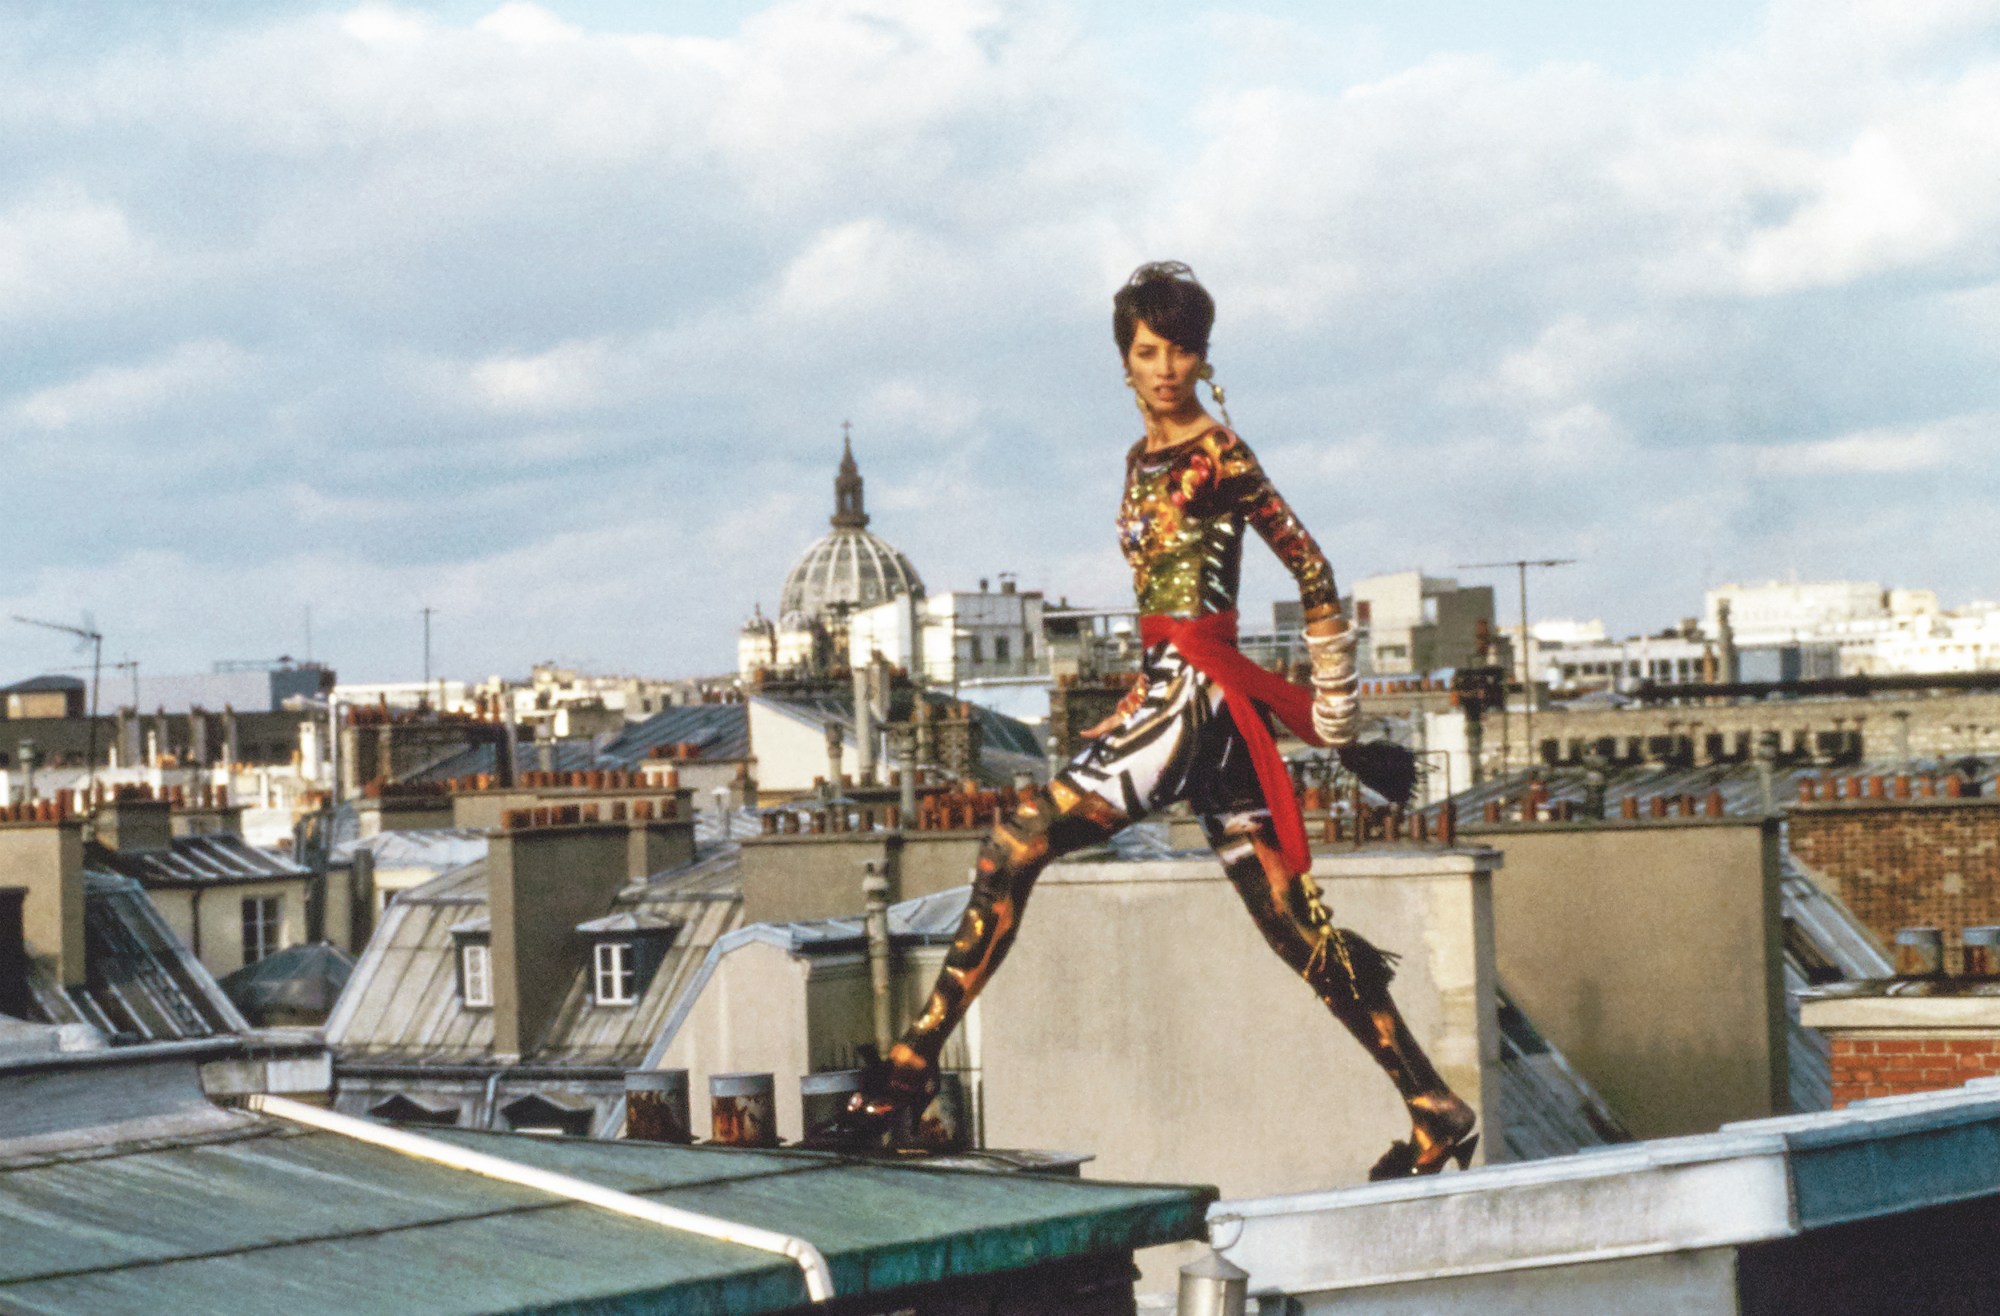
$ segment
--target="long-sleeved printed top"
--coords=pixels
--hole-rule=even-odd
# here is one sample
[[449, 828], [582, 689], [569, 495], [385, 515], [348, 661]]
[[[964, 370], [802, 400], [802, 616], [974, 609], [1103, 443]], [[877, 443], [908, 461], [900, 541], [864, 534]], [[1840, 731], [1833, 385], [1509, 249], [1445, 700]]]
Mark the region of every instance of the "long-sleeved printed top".
[[1140, 613], [1195, 617], [1234, 608], [1239, 584], [1244, 524], [1253, 526], [1296, 580], [1308, 623], [1337, 614], [1337, 596], [1331, 568], [1320, 549], [1270, 482], [1246, 443], [1219, 425], [1201, 435], [1157, 452], [1147, 452], [1143, 438], [1128, 454], [1124, 494], [1118, 520], [1122, 550], [1132, 568]]

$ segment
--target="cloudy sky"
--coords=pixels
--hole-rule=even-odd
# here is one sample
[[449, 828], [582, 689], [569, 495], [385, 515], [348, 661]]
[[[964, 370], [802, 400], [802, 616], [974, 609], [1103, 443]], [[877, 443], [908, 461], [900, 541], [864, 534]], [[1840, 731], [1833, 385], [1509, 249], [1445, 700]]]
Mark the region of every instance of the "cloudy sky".
[[[1188, 260], [1222, 304], [1212, 353], [1236, 422], [1329, 552], [1341, 577], [1525, 555], [1581, 559], [1537, 582], [1536, 611], [1648, 629], [1697, 612], [1705, 585], [1789, 575], [1936, 587], [1947, 606], [2000, 595], [2000, 1], [1781, 0], [1763, 11], [1738, 3], [1251, 2], [1210, 7], [996, 0], [820, 0], [759, 4], [151, 5], [0, 6], [0, 424], [7, 471], [0, 612], [99, 622], [111, 656], [160, 674], [305, 648], [356, 680], [415, 675], [426, 604], [446, 674], [518, 673], [540, 658], [666, 675], [731, 668], [736, 626], [825, 525], [842, 420], [852, 420], [874, 522], [938, 591], [1004, 572], [1073, 601], [1122, 602], [1130, 586], [1110, 533], [1122, 451], [1137, 431], [1108, 331], [1108, 295], [1142, 259]], [[0, 629], [0, 679], [76, 662], [59, 636]], [[1264, 558], [1246, 574], [1245, 611], [1261, 611], [1288, 583]]]

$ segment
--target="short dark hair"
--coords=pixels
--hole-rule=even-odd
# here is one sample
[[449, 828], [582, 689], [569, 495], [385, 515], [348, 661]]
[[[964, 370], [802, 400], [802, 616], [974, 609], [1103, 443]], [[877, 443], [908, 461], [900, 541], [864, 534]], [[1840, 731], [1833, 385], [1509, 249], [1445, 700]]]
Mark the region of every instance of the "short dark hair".
[[1138, 324], [1143, 321], [1152, 331], [1186, 351], [1206, 357], [1215, 311], [1213, 299], [1197, 280], [1189, 266], [1180, 262], [1154, 262], [1141, 265], [1114, 297], [1114, 334], [1122, 359], [1129, 354]]

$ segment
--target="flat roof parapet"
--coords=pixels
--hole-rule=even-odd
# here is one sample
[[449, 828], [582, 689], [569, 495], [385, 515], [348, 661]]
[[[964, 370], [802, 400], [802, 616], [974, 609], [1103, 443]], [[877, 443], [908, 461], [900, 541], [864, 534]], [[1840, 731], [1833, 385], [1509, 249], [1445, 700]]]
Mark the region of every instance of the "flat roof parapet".
[[1324, 1293], [1568, 1267], [1623, 1258], [1680, 1255], [1796, 1237], [1809, 1231], [2000, 1196], [2000, 1079], [1975, 1079], [1961, 1088], [1856, 1102], [1841, 1110], [1728, 1124], [1712, 1133], [1609, 1147], [1533, 1162], [1485, 1167], [1438, 1177], [1321, 1192], [1219, 1202], [1208, 1212], [1212, 1235], [1227, 1258], [1250, 1271], [1252, 1293]]

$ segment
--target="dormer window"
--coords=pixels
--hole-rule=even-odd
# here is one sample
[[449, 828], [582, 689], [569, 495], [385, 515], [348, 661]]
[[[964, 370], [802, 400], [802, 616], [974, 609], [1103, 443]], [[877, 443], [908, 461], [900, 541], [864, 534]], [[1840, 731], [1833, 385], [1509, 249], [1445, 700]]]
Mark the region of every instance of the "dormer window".
[[601, 941], [595, 946], [594, 983], [594, 997], [597, 1003], [608, 1005], [629, 1005], [638, 997], [637, 947], [630, 941]]
[[682, 924], [654, 916], [626, 912], [578, 925], [577, 931], [591, 939], [590, 994], [595, 1005], [620, 1007], [634, 1005], [643, 997], [676, 938]]
[[456, 972], [461, 1006], [468, 1009], [490, 1009], [493, 1005], [493, 977], [489, 921], [477, 918], [452, 928]]
[[490, 945], [469, 941], [460, 948], [460, 973], [463, 1002], [468, 1008], [489, 1008], [493, 1005]]

